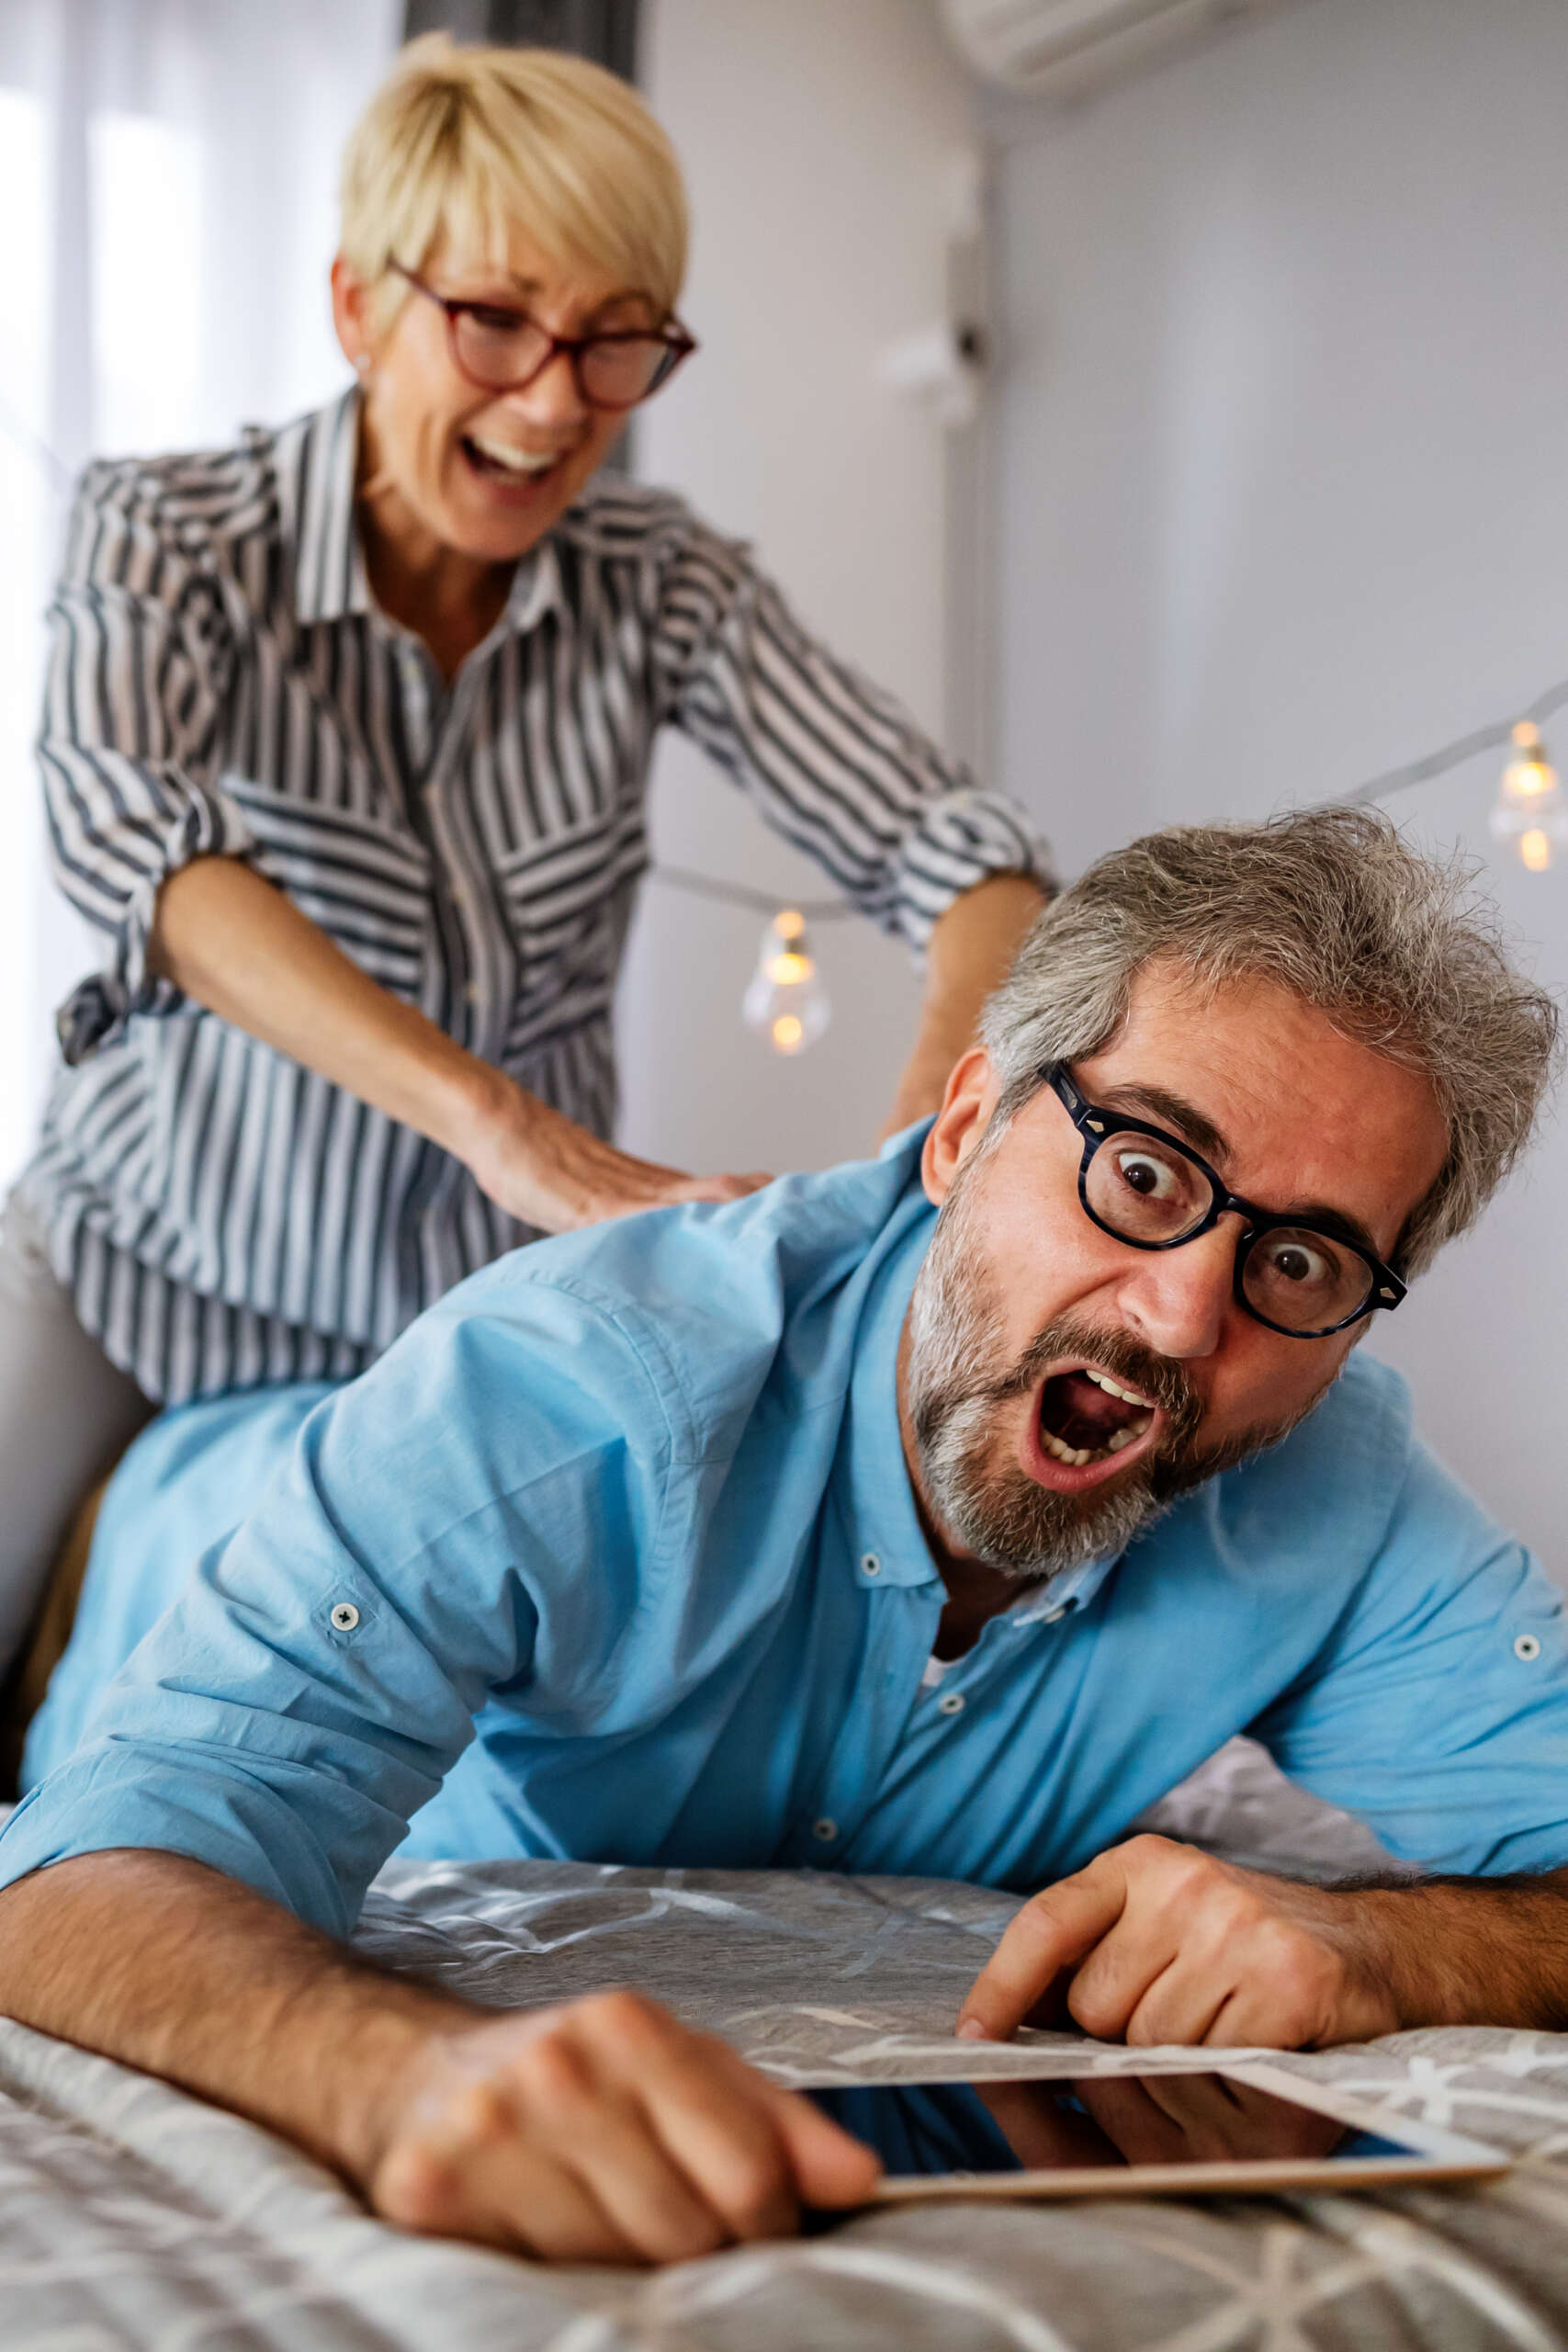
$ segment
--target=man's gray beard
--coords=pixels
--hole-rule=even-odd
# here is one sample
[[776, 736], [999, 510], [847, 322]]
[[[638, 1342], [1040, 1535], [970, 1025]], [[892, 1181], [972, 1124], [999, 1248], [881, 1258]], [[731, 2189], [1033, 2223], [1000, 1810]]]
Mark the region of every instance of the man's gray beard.
[[[1329, 1382], [1286, 1420], [1253, 1425], [1235, 1438], [1204, 1449], [1196, 1442], [1201, 1408], [1179, 1363], [1152, 1351], [1121, 1330], [1101, 1330], [1066, 1316], [1043, 1329], [1006, 1375], [983, 1379], [976, 1374], [1003, 1360], [1003, 1324], [992, 1283], [974, 1243], [968, 1184], [988, 1153], [984, 1148], [963, 1170], [949, 1194], [911, 1295], [908, 1326], [906, 1398], [926, 1503], [947, 1538], [992, 1567], [1022, 1580], [1042, 1582], [1090, 1561], [1118, 1555], [1160, 1517], [1177, 1497], [1280, 1441], [1316, 1403]], [[1033, 1388], [1047, 1363], [1076, 1358], [1090, 1361], [1160, 1405], [1167, 1419], [1157, 1445], [1123, 1471], [1078, 1498], [1040, 1487], [1015, 1460], [992, 1467], [1000, 1405]]]

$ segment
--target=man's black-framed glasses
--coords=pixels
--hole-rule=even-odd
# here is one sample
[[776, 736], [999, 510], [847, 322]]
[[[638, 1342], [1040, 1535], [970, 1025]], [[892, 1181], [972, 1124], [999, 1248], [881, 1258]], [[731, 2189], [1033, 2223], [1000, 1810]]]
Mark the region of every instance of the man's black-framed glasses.
[[450, 353], [457, 369], [476, 388], [498, 393], [527, 389], [562, 351], [567, 354], [579, 396], [589, 407], [615, 413], [634, 408], [661, 388], [698, 344], [676, 320], [653, 327], [601, 330], [573, 337], [555, 335], [523, 310], [443, 296], [400, 263], [392, 260], [389, 268], [445, 312]]
[[1341, 1331], [1375, 1309], [1393, 1310], [1406, 1295], [1406, 1286], [1393, 1271], [1342, 1231], [1319, 1220], [1277, 1216], [1229, 1192], [1216, 1171], [1190, 1147], [1166, 1130], [1087, 1101], [1063, 1063], [1042, 1072], [1084, 1140], [1077, 1184], [1080, 1202], [1090, 1221], [1115, 1238], [1145, 1251], [1179, 1248], [1210, 1231], [1228, 1213], [1243, 1219], [1235, 1259], [1234, 1296], [1251, 1317], [1287, 1336], [1313, 1339]]

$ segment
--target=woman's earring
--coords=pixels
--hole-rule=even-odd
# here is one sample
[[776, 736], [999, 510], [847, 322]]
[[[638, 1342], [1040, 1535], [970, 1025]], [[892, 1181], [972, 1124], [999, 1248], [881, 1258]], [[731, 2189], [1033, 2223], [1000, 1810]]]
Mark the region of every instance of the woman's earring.
[[367, 379], [370, 371], [370, 362], [367, 355], [361, 353], [354, 361], [355, 371], [362, 381]]

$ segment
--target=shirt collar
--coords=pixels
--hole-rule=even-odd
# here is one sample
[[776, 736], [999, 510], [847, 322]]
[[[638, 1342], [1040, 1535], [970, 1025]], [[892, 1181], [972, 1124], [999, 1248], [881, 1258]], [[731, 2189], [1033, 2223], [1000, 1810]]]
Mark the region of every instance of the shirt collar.
[[[877, 1584], [914, 1586], [941, 1581], [921, 1525], [906, 1462], [897, 1409], [897, 1358], [909, 1298], [935, 1227], [936, 1213], [920, 1191], [918, 1157], [909, 1189], [896, 1213], [889, 1233], [890, 1245], [870, 1292], [851, 1385], [848, 1482], [845, 1495], [852, 1538], [859, 1553], [863, 1582], [867, 1556], [875, 1557]], [[1089, 1606], [1122, 1555], [1115, 1553], [1054, 1577], [1003, 1614], [1003, 1621], [1021, 1629]], [[907, 1139], [898, 1137], [884, 1149], [894, 1150]]]
[[351, 387], [343, 396], [300, 421], [292, 475], [293, 500], [285, 500], [285, 530], [292, 543], [296, 616], [302, 624], [327, 622], [370, 610], [371, 602], [354, 513], [360, 398], [357, 387]]
[[911, 1291], [934, 1228], [936, 1214], [920, 1188], [917, 1156], [909, 1186], [884, 1233], [885, 1254], [866, 1301], [851, 1383], [846, 1486], [842, 1491], [852, 1537], [862, 1562], [874, 1555], [881, 1583], [913, 1586], [938, 1581], [938, 1572], [924, 1537], [905, 1459], [897, 1410], [897, 1365], [899, 1342]]
[[[375, 611], [356, 523], [355, 497], [361, 401], [359, 387], [352, 386], [338, 400], [303, 418], [298, 429], [291, 497], [285, 497], [284, 528], [292, 548], [296, 616], [302, 624], [324, 623]], [[553, 535], [548, 535], [516, 564], [504, 613], [505, 626], [515, 634], [529, 631], [562, 597], [562, 578]]]

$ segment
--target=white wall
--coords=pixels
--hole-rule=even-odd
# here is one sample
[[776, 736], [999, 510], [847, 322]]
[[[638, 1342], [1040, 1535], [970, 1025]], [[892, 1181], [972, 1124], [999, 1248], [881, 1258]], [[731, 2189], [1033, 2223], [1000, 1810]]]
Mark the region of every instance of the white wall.
[[[1343, 790], [1518, 706], [1568, 670], [1563, 496], [1568, 476], [1568, 9], [1541, 0], [1314, 0], [1148, 75], [1068, 117], [1008, 108], [996, 191], [1008, 359], [997, 426], [1001, 782], [1044, 814], [1068, 871], [1134, 831], [1171, 819], [1250, 813]], [[1568, 1298], [1568, 1126], [1559, 1125], [1480, 1227], [1428, 1276], [1374, 1342], [1411, 1377], [1423, 1426], [1454, 1466], [1568, 1578], [1562, 1327]], [[1490, 879], [1546, 979], [1568, 982], [1568, 870], [1538, 878], [1498, 865]], [[1491, 855], [1484, 822], [1499, 764], [1492, 760], [1400, 807], [1424, 833]]]
[[[894, 401], [876, 379], [882, 346], [940, 311], [944, 271], [944, 164], [975, 136], [970, 90], [921, 0], [649, 0], [644, 40], [643, 85], [684, 160], [695, 219], [694, 266], [682, 310], [704, 348], [638, 424], [637, 471], [682, 490], [719, 527], [750, 538], [809, 624], [939, 729], [942, 726], [943, 438], [930, 418]], [[632, 1148], [691, 1167], [818, 1166], [870, 1149], [911, 1035], [919, 992], [907, 951], [858, 920], [822, 928], [816, 942], [834, 1001], [833, 1027], [802, 1057], [780, 1059], [740, 1025], [739, 1007], [764, 919], [676, 894], [655, 881], [647, 887], [621, 996], [626, 1140]], [[832, 897], [833, 885], [762, 826], [691, 747], [672, 738], [662, 746], [652, 800], [655, 848], [669, 861], [801, 896]]]

